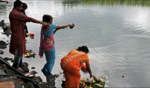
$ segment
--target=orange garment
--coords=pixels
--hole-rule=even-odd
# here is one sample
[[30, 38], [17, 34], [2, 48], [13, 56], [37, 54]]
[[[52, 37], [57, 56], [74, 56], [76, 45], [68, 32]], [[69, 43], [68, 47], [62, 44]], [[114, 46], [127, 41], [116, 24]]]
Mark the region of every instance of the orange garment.
[[61, 64], [60, 64], [62, 69], [64, 72], [65, 77], [66, 81], [65, 84], [65, 88], [79, 88], [80, 78], [80, 74], [81, 64], [84, 63], [84, 62], [89, 64], [89, 59], [86, 53], [80, 51], [74, 50], [71, 51], [71, 52], [67, 54], [64, 58], [61, 59]]

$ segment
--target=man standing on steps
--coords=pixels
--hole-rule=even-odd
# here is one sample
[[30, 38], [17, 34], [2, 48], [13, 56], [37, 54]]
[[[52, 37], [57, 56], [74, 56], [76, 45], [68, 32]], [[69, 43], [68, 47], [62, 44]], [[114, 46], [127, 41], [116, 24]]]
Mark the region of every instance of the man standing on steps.
[[20, 0], [16, 0], [14, 3], [13, 9], [12, 10], [9, 15], [10, 24], [11, 28], [11, 33], [12, 31], [10, 42], [10, 47], [9, 52], [14, 55], [14, 61], [12, 66], [17, 69], [19, 70], [23, 70], [19, 67], [22, 67], [23, 66], [22, 61], [23, 54], [24, 54], [26, 49], [25, 42], [25, 34], [24, 23], [27, 22], [31, 22], [41, 24], [47, 27], [49, 25], [45, 22], [43, 22], [35, 19], [31, 17], [29, 17], [21, 13], [22, 7], [23, 9], [23, 4]]

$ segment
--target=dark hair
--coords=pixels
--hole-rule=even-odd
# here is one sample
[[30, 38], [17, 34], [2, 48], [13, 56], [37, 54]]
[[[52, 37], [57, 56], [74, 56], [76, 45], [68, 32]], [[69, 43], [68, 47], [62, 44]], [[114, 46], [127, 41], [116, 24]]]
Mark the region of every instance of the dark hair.
[[47, 22], [47, 23], [51, 20], [52, 20], [53, 17], [50, 15], [43, 15], [43, 22]]
[[87, 46], [81, 46], [80, 48], [79, 46], [77, 50], [79, 51], [82, 51], [86, 53], [89, 53], [89, 50]]
[[22, 3], [20, 0], [16, 0], [14, 3], [14, 8], [18, 7], [19, 6], [20, 7]]
[[23, 8], [27, 9], [28, 7], [26, 3], [23, 3]]

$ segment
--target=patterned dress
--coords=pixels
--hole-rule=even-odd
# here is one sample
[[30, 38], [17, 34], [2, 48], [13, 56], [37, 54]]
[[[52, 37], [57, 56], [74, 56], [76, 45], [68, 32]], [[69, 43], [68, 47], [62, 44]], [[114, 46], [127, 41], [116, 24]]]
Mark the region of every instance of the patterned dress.
[[46, 73], [51, 74], [55, 61], [55, 53], [54, 38], [53, 34], [55, 27], [56, 29], [56, 25], [54, 24], [50, 24], [50, 29], [49, 29], [45, 31], [43, 31], [43, 26], [41, 30], [41, 35], [40, 50], [39, 55], [42, 56], [43, 56], [43, 53], [45, 53], [46, 58], [46, 62], [47, 61], [42, 70], [43, 73]]

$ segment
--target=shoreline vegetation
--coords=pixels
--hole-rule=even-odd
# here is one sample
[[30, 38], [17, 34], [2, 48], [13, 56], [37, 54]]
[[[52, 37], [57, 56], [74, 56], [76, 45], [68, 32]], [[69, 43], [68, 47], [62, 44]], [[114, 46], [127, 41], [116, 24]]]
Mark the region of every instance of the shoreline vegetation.
[[[63, 6], [73, 6], [80, 5], [81, 4], [86, 6], [87, 5], [103, 5], [101, 6], [105, 5], [110, 6], [116, 5], [120, 5], [135, 6], [148, 6], [149, 8], [150, 4], [150, 0], [64, 0], [61, 2], [65, 5]], [[0, 0], [0, 10], [2, 7], [6, 7], [6, 4], [10, 3], [9, 2], [9, 1]]]
[[63, 0], [63, 4], [66, 5], [72, 6], [79, 5], [81, 4], [86, 6], [87, 5], [103, 5], [101, 6], [106, 5], [110, 6], [117, 5], [121, 5], [136, 6], [150, 6], [150, 0]]
[[[150, 0], [62, 0], [62, 2], [65, 8], [66, 7], [71, 7], [80, 5], [87, 6], [92, 6], [96, 5], [105, 6], [114, 6], [118, 5], [123, 6], [137, 6], [146, 7], [150, 7]], [[6, 1], [0, 0], [0, 8], [1, 12], [0, 10], [0, 16], [3, 12], [4, 13], [8, 3], [10, 2], [8, 1]]]

